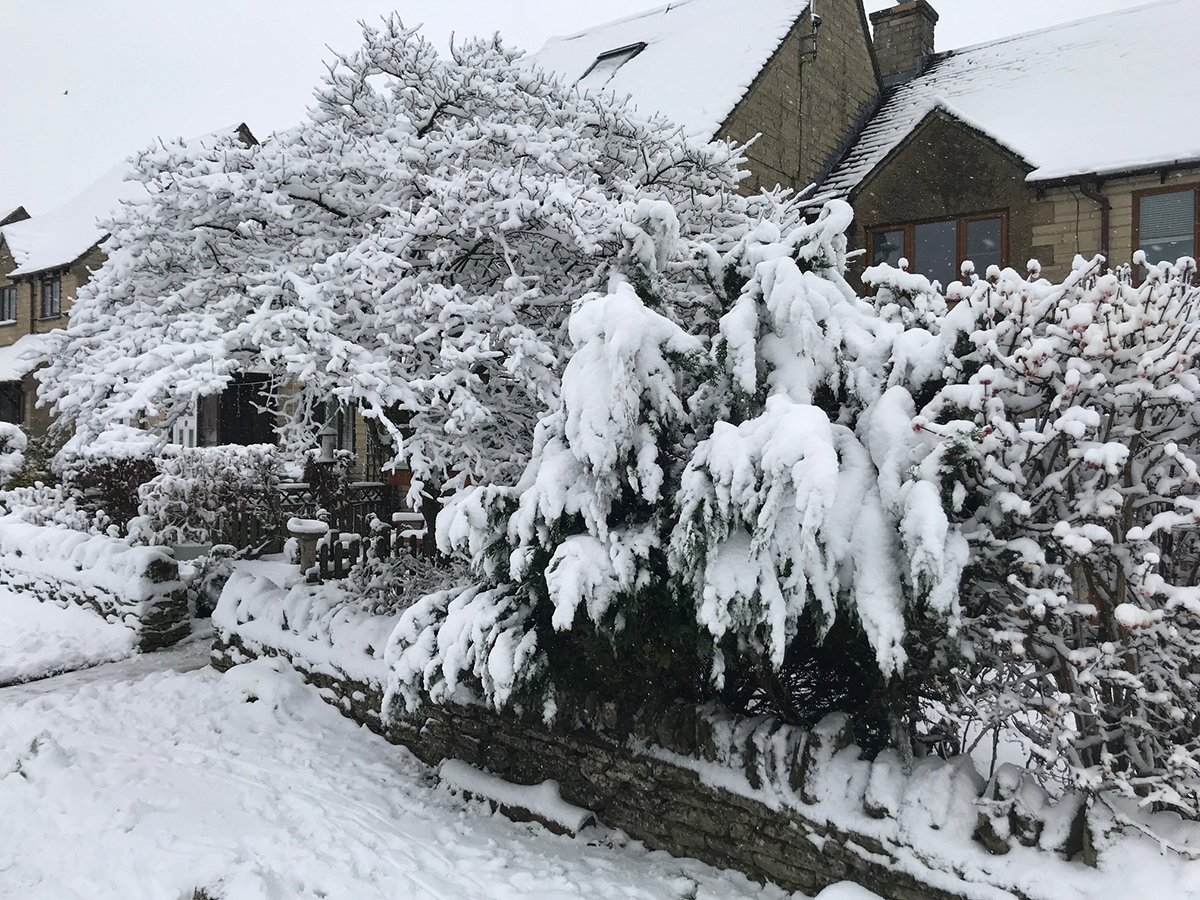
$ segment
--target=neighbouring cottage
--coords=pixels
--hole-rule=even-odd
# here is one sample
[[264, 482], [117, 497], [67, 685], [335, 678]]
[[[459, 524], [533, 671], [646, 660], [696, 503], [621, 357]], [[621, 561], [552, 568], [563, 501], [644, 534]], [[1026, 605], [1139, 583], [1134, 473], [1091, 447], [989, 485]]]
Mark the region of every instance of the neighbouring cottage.
[[684, 0], [549, 41], [531, 60], [587, 89], [602, 89], [628, 96], [641, 112], [666, 114], [690, 135], [704, 140], [727, 139], [742, 143], [757, 138], [747, 151], [749, 176], [741, 185], [746, 191], [781, 186], [802, 190], [820, 177], [845, 150], [851, 137], [879, 104], [881, 81], [861, 0], [761, 0], [752, 10], [727, 0]]
[[[42, 349], [39, 335], [67, 326], [66, 316], [78, 292], [105, 259], [102, 244], [108, 236], [100, 223], [123, 202], [144, 195], [145, 189], [141, 182], [127, 180], [132, 170], [128, 161], [115, 166], [80, 194], [55, 211], [32, 217], [21, 207], [0, 216], [0, 420], [22, 425], [29, 434], [43, 435], [52, 423], [48, 409], [36, 407], [36, 385], [32, 374], [39, 364]], [[220, 442], [250, 443], [236, 438], [259, 436], [256, 426], [262, 418], [247, 400], [252, 387], [239, 384], [232, 388], [229, 398], [214, 398], [208, 413], [215, 421], [208, 433], [219, 438], [222, 427], [234, 439]], [[176, 428], [175, 440], [195, 444], [200, 433], [194, 419]], [[244, 144], [258, 142], [244, 123], [232, 129]]]
[[991, 264], [1021, 268], [1035, 258], [1051, 280], [1066, 276], [1076, 255], [1105, 254], [1112, 266], [1129, 264], [1139, 248], [1153, 261], [1196, 255], [1200, 239], [1200, 122], [1195, 115], [1195, 86], [1200, 69], [1193, 47], [1200, 28], [1200, 2], [1168, 0], [945, 53], [934, 53], [935, 10], [926, 0], [913, 0], [872, 14], [876, 51], [887, 92], [881, 107], [814, 195], [816, 204], [835, 197], [850, 200], [857, 215], [852, 241], [867, 251], [865, 263], [909, 261], [913, 270], [946, 284], [958, 278], [960, 264], [969, 257], [981, 272]]

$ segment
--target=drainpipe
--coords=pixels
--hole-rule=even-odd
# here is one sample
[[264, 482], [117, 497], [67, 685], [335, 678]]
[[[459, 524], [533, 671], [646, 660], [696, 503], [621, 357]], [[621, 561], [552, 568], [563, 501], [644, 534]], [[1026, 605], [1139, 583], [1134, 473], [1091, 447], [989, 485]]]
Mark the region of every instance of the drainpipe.
[[1107, 271], [1110, 257], [1110, 223], [1111, 201], [1100, 192], [1098, 179], [1094, 176], [1080, 181], [1080, 191], [1084, 197], [1097, 203], [1100, 207], [1101, 221], [1100, 227], [1101, 233], [1101, 243], [1100, 250], [1105, 260], [1105, 267]]

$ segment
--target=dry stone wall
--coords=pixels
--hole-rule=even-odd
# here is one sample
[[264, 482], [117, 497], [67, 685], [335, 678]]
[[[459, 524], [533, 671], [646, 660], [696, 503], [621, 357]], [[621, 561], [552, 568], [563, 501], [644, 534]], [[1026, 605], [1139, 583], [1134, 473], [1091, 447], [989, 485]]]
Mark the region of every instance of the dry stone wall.
[[[703, 709], [678, 705], [657, 709], [626, 710], [593, 698], [560, 702], [554, 726], [546, 726], [539, 717], [498, 714], [478, 706], [425, 704], [418, 712], [384, 722], [380, 712], [384, 697], [380, 686], [334, 675], [328, 665], [312, 666], [281, 651], [243, 641], [236, 633], [217, 634], [212, 664], [222, 670], [262, 655], [284, 657], [341, 712], [433, 765], [447, 759], [462, 760], [518, 785], [556, 780], [564, 800], [592, 811], [605, 824], [622, 830], [651, 847], [746, 873], [751, 877], [810, 894], [839, 881], [852, 880], [891, 900], [952, 900], [964, 893], [924, 883], [901, 869], [892, 849], [871, 836], [837, 828], [792, 809], [780, 809], [714, 784], [703, 776], [704, 766], [735, 757], [751, 788], [769, 778], [782, 778], [801, 796], [813, 784], [813, 772], [852, 739], [845, 720], [833, 716], [809, 734], [765, 719], [741, 719], [718, 729]], [[996, 890], [988, 896], [1013, 897], [1011, 893]], [[740, 753], [730, 756], [731, 743], [739, 743]]]
[[135, 625], [139, 636], [139, 649], [146, 652], [162, 649], [181, 640], [191, 630], [186, 587], [180, 580], [177, 560], [164, 548], [131, 547], [123, 541], [99, 535], [88, 535], [66, 529], [0, 521], [0, 585], [34, 596], [45, 602], [71, 603], [90, 608], [106, 619], [114, 617]]

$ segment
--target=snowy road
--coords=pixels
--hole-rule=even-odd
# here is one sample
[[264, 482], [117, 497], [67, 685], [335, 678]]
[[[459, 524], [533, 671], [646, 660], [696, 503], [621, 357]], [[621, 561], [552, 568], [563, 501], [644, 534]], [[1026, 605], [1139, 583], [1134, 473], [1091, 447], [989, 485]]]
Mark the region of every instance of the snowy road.
[[[594, 829], [577, 839], [554, 836], [536, 825], [516, 825], [438, 787], [430, 768], [340, 716], [295, 676], [260, 660], [222, 675], [206, 667], [207, 643], [196, 640], [184, 649], [117, 662], [31, 684], [0, 689], [0, 898], [191, 900], [197, 889], [222, 900], [299, 900], [303, 898], [435, 898], [439, 900], [601, 898], [632, 900], [782, 898], [785, 893], [700, 864], [649, 851], [610, 832]], [[850, 885], [828, 892], [828, 898], [862, 896]]]

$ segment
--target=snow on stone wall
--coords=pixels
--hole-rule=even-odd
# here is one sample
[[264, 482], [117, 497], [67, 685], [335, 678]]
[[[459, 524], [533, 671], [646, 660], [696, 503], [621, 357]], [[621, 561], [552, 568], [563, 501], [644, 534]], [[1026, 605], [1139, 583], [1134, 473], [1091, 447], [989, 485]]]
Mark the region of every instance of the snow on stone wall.
[[45, 602], [71, 602], [92, 609], [109, 620], [123, 620], [139, 633], [139, 648], [147, 652], [169, 646], [186, 635], [190, 626], [185, 589], [179, 578], [178, 565], [170, 552], [161, 548], [133, 547], [121, 540], [100, 535], [91, 535], [65, 528], [39, 526], [0, 517], [0, 584], [34, 595]]
[[[1024, 898], [1068, 900], [1098, 895], [1114, 874], [1106, 862], [1159, 852], [1142, 838], [1105, 835], [1104, 815], [1082, 811], [1076, 798], [1040, 799], [1033, 810], [1013, 766], [985, 785], [968, 758], [917, 760], [906, 766], [894, 750], [863, 759], [844, 717], [830, 716], [809, 733], [765, 716], [749, 717], [684, 704], [629, 709], [595, 696], [559, 698], [549, 725], [542, 709], [496, 714], [462, 693], [437, 706], [427, 702], [410, 715], [381, 717], [387, 672], [379, 651], [393, 617], [350, 613], [355, 604], [337, 585], [281, 587], [244, 573], [229, 581], [215, 616], [214, 666], [222, 670], [261, 656], [284, 657], [345, 714], [411, 751], [430, 765], [457, 759], [520, 786], [555, 782], [559, 797], [649, 845], [810, 893], [842, 880], [853, 880], [891, 900]], [[1096, 846], [1086, 820], [1105, 844], [1096, 870]]]

